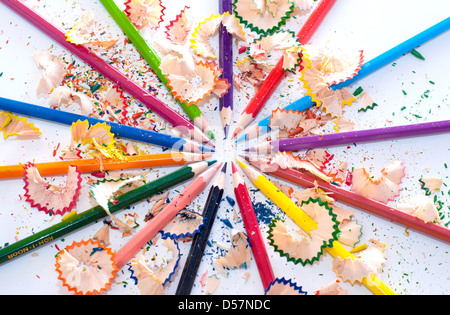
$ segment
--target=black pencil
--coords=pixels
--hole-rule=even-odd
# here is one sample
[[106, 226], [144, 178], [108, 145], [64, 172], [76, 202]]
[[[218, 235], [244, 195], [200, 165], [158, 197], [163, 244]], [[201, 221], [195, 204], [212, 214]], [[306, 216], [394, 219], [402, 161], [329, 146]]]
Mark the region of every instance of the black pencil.
[[191, 248], [188, 255], [176, 292], [177, 295], [189, 295], [193, 286], [206, 244], [208, 240], [220, 203], [223, 197], [226, 173], [226, 162], [220, 174], [212, 185], [203, 211], [203, 215], [205, 218], [205, 223], [200, 232], [195, 235], [193, 239]]

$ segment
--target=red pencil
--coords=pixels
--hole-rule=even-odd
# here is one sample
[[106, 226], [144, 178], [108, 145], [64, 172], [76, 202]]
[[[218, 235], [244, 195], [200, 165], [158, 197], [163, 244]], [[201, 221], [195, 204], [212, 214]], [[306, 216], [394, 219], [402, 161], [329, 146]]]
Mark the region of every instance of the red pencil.
[[[285, 73], [282, 67], [283, 63], [283, 56], [269, 74], [263, 83], [242, 113], [232, 138], [234, 138], [250, 124], [254, 120], [270, 97], [276, 89], [281, 81], [284, 77]], [[320, 24], [335, 2], [337, 0], [322, 0], [313, 11], [298, 33], [297, 36], [299, 39], [300, 44], [306, 44], [310, 39]]]
[[384, 218], [404, 225], [449, 243], [450, 241], [450, 229], [440, 225], [430, 222], [425, 223], [423, 220], [404, 212], [386, 205], [377, 201], [361, 196], [352, 192], [329, 183], [317, 178], [292, 169], [283, 169], [272, 163], [269, 167], [270, 159], [252, 158], [246, 158], [253, 166], [261, 170], [272, 175], [300, 185], [309, 188], [315, 187], [315, 181], [318, 187], [330, 194], [335, 199], [353, 206], [357, 207]]
[[232, 161], [232, 168], [234, 184], [234, 190], [246, 230], [251, 246], [252, 252], [256, 262], [260, 275], [264, 289], [265, 291], [275, 279], [269, 259], [265, 246], [264, 240], [259, 227], [253, 206], [248, 193], [248, 189], [242, 177], [235, 166]]

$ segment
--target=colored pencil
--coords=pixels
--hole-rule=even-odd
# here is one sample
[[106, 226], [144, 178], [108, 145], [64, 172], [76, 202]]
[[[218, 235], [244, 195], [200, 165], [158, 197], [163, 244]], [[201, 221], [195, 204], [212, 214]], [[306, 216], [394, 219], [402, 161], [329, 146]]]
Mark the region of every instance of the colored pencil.
[[226, 162], [220, 173], [211, 187], [202, 214], [204, 218], [204, 225], [201, 229], [200, 233], [198, 233], [193, 237], [192, 244], [185, 263], [176, 291], [176, 295], [189, 295], [191, 292], [203, 254], [219, 208], [224, 192], [227, 165]]
[[424, 221], [414, 216], [374, 200], [362, 196], [317, 178], [296, 170], [290, 169], [283, 169], [279, 167], [267, 167], [270, 163], [270, 159], [252, 158], [247, 160], [255, 167], [262, 171], [274, 176], [278, 177], [307, 188], [314, 188], [317, 182], [317, 186], [337, 200], [364, 210], [389, 220], [406, 226], [446, 242], [450, 242], [450, 230], [446, 227], [430, 222], [425, 223]]
[[123, 246], [118, 250], [115, 256], [115, 260], [117, 268], [120, 269], [130, 260], [161, 230], [176, 216], [178, 212], [187, 206], [194, 198], [200, 194], [211, 180], [221, 165], [221, 162], [219, 164], [195, 178], [182, 192], [172, 199], [170, 203], [164, 207], [164, 209], [156, 215], [149, 221]]
[[296, 151], [314, 148], [349, 144], [373, 141], [378, 141], [402, 138], [423, 135], [445, 133], [450, 131], [450, 120], [439, 121], [398, 126], [379, 128], [365, 130], [342, 132], [329, 134], [291, 138], [284, 138], [265, 142], [258, 144], [255, 147], [244, 149], [249, 152], [255, 152], [259, 154], [267, 154], [285, 151]]
[[[100, 162], [98, 159], [86, 159], [48, 162], [40, 163], [34, 163], [41, 176], [67, 174], [68, 166], [77, 166], [79, 171], [83, 173], [88, 173], [104, 171], [131, 169], [179, 165], [201, 161], [213, 155], [204, 155], [195, 153], [173, 152], [166, 153], [150, 154], [141, 155], [125, 156], [123, 160], [119, 160], [105, 159]], [[0, 179], [14, 178], [23, 177], [24, 169], [22, 163], [17, 165], [10, 165], [0, 166]]]
[[450, 17], [449, 17], [434, 25], [420, 33], [405, 41], [395, 47], [371, 60], [363, 65], [357, 75], [350, 79], [330, 87], [336, 90], [348, 86], [356, 81], [361, 79], [384, 66], [391, 63], [399, 57], [410, 52], [414, 49], [426, 42], [450, 29]]
[[[246, 131], [242, 135], [239, 139], [236, 140], [236, 143], [239, 142], [252, 139], [257, 137], [270, 131], [271, 129], [270, 124], [271, 116], [267, 116], [262, 119], [257, 123], [255, 123], [248, 127]], [[292, 103], [284, 108], [287, 111], [291, 110], [292, 111], [296, 111], [301, 112], [311, 107], [317, 103], [313, 102], [311, 96], [306, 96]]]
[[[233, 80], [233, 37], [221, 23], [219, 33], [219, 67], [223, 69], [222, 77], [232, 84]], [[231, 86], [227, 93], [219, 100], [219, 107], [221, 119], [224, 129], [225, 139], [228, 135], [229, 127], [231, 123], [233, 115], [233, 99], [234, 95], [233, 90], [233, 86]], [[232, 7], [232, 0], [219, 0], [219, 10], [221, 14], [228, 12], [229, 14], [233, 14]]]
[[[446, 31], [450, 28], [450, 18], [447, 18], [402, 43], [383, 53], [362, 65], [361, 69], [355, 77], [339, 84], [330, 86], [334, 90], [346, 87], [360, 79], [391, 63], [398, 58], [409, 52], [413, 49], [421, 45]], [[269, 125], [270, 121], [270, 116], [263, 118], [257, 125], [252, 125], [247, 133], [241, 137], [238, 141], [247, 140], [260, 135], [271, 130]], [[310, 98], [310, 96], [304, 96], [304, 97], [285, 107], [286, 110], [302, 111], [316, 104]]]
[[[300, 227], [307, 233], [309, 234], [311, 230], [317, 228], [317, 223], [314, 221], [293, 201], [268, 180], [263, 174], [243, 163], [239, 161], [238, 162], [246, 175], [256, 187], [282, 210]], [[363, 279], [363, 284], [376, 295], [393, 295], [395, 294], [390, 288], [374, 275]], [[325, 248], [333, 257], [350, 258], [354, 258], [352, 254], [342, 245], [337, 241], [333, 241], [332, 246]]]
[[275, 279], [275, 278], [265, 245], [265, 242], [260, 229], [256, 216], [255, 211], [248, 192], [248, 189], [242, 176], [238, 171], [233, 162], [232, 166], [234, 185], [234, 190], [236, 198], [244, 224], [249, 240], [254, 258], [258, 268], [264, 290], [266, 290]]
[[151, 110], [165, 120], [182, 133], [197, 141], [210, 144], [210, 139], [198, 128], [191, 122], [152, 95], [149, 91], [138, 85], [123, 74], [117, 69], [87, 48], [81, 45], [77, 45], [67, 41], [65, 33], [60, 29], [51, 23], [34, 11], [21, 1], [11, 0], [0, 0], [0, 1], [50, 37], [55, 41], [81, 59], [114, 83], [134, 97]]
[[129, 126], [72, 113], [18, 101], [8, 99], [0, 97], [0, 110], [2, 110], [45, 120], [70, 126], [75, 122], [87, 120], [91, 126], [100, 123], [105, 123], [112, 128], [109, 130], [116, 136], [151, 144], [180, 151], [195, 152], [208, 152], [215, 151], [207, 147], [199, 144], [189, 139], [180, 138], [149, 130]]
[[[242, 113], [238, 122], [232, 138], [234, 138], [250, 124], [254, 120], [270, 97], [276, 89], [285, 75], [282, 65], [283, 65], [283, 56], [271, 71]], [[300, 44], [307, 44], [335, 2], [337, 0], [321, 0], [319, 4], [315, 8], [310, 15], [307, 20], [303, 25], [301, 29], [297, 34]]]
[[[70, 213], [67, 218], [56, 224], [39, 232], [33, 234], [15, 243], [0, 249], [0, 264], [6, 262], [10, 261], [24, 254], [29, 253], [38, 248], [55, 240], [90, 224], [95, 223], [108, 216], [108, 215], [101, 206], [97, 206], [78, 214], [73, 215]], [[200, 162], [186, 166], [137, 188], [121, 195], [116, 198], [114, 203], [109, 203], [109, 212], [114, 213], [146, 199], [167, 189], [182, 183], [194, 177], [216, 161]]]
[[[145, 59], [150, 67], [155, 73], [161, 82], [172, 92], [167, 84], [168, 84], [168, 80], [165, 74], [163, 74], [160, 68], [161, 60], [158, 54], [149, 44], [144, 38], [141, 33], [133, 24], [122, 10], [117, 5], [114, 0], [100, 0], [103, 5], [122, 30], [130, 40], [143, 58]], [[211, 130], [205, 117], [197, 105], [187, 105], [187, 103], [176, 99], [177, 102], [191, 119], [197, 127], [199, 127], [204, 133], [209, 135], [214, 140], [214, 135]]]

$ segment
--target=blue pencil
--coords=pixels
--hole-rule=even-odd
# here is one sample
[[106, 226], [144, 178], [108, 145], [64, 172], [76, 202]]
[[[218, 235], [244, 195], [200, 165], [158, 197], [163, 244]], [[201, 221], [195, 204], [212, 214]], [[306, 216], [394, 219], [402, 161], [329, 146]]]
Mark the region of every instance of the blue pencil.
[[[357, 75], [352, 78], [338, 84], [330, 86], [333, 90], [344, 88], [348, 86], [356, 81], [361, 79], [374, 72], [384, 66], [391, 63], [396, 59], [407, 53], [426, 42], [443, 33], [450, 28], [450, 17], [449, 17], [400, 44], [369, 61], [363, 64]], [[244, 135], [235, 142], [237, 142], [250, 139], [263, 133], [270, 131], [270, 116], [263, 119], [257, 124], [252, 125]], [[315, 104], [315, 103], [311, 101], [311, 96], [304, 96], [304, 97], [285, 107], [286, 110], [303, 111]]]
[[117, 136], [154, 145], [181, 151], [198, 152], [214, 152], [209, 148], [186, 139], [175, 137], [161, 133], [102, 120], [82, 115], [71, 113], [36, 105], [8, 99], [0, 97], [0, 110], [2, 110], [45, 120], [66, 125], [71, 125], [79, 120], [87, 120], [91, 126], [100, 123], [107, 123], [111, 128], [111, 132]]

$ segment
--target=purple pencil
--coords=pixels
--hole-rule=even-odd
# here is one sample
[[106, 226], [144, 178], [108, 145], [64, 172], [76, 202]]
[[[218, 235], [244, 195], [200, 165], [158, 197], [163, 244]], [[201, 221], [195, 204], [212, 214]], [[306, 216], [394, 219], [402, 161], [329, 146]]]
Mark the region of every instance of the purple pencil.
[[264, 154], [275, 153], [281, 151], [296, 151], [314, 148], [365, 142], [401, 138], [421, 135], [442, 133], [450, 131], [450, 120], [438, 121], [400, 126], [388, 127], [367, 130], [344, 132], [315, 136], [311, 136], [295, 138], [287, 138], [264, 142], [252, 148], [245, 149], [248, 152], [254, 152], [260, 154]]
[[[232, 36], [226, 29], [223, 24], [220, 26], [219, 41], [220, 45], [219, 60], [219, 65], [223, 70], [222, 77], [227, 80], [231, 85], [233, 82], [233, 55]], [[219, 108], [222, 122], [224, 129], [225, 137], [227, 137], [230, 123], [231, 123], [233, 108], [233, 86], [231, 86], [226, 94], [220, 99]], [[231, 0], [219, 0], [220, 13], [223, 14], [227, 12], [233, 15]]]

